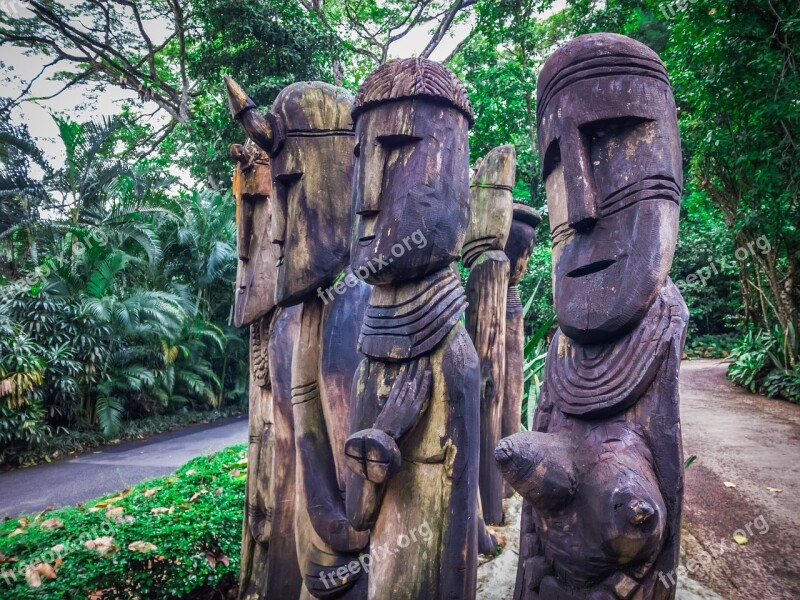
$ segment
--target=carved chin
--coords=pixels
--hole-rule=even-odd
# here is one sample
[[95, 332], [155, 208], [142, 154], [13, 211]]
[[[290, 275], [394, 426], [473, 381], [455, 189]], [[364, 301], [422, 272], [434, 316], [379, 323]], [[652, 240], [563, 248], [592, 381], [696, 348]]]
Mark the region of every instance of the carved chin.
[[[658, 274], [653, 274], [652, 269], [638, 260], [623, 259], [618, 261], [608, 260], [609, 265], [599, 263], [581, 266], [569, 271], [573, 276], [556, 274], [556, 311], [561, 329], [570, 338], [580, 343], [589, 344], [605, 342], [618, 338], [634, 329], [641, 321], [654, 301], [663, 283]], [[582, 270], [591, 270], [602, 266], [602, 269], [585, 274]]]

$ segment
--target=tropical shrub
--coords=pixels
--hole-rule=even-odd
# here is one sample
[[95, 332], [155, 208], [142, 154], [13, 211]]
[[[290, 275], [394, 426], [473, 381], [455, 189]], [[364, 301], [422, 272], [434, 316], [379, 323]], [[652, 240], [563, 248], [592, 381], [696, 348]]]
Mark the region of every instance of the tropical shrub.
[[0, 526], [0, 596], [5, 600], [53, 599], [94, 597], [109, 600], [128, 598], [157, 599], [200, 597], [212, 590], [234, 585], [239, 566], [246, 469], [245, 446], [235, 446], [213, 455], [195, 458], [171, 476], [148, 481], [114, 495], [80, 505], [7, 521]]
[[[38, 455], [49, 455], [48, 436], [100, 432], [105, 439], [118, 435], [124, 423], [154, 416], [216, 410], [224, 406], [243, 406], [246, 401], [247, 363], [247, 331], [233, 328], [229, 323], [236, 266], [235, 205], [229, 193], [172, 189], [174, 178], [118, 159], [112, 150], [122, 128], [118, 120], [81, 124], [65, 118], [56, 118], [67, 160], [61, 169], [47, 169], [40, 185], [16, 180], [0, 168], [0, 184], [23, 205], [30, 205], [28, 188], [45, 197], [39, 205], [51, 218], [26, 218], [19, 210], [4, 216], [0, 239], [12, 242], [0, 248], [0, 259], [7, 258], [14, 269], [0, 269], [0, 439], [3, 443], [0, 462], [23, 463]], [[12, 158], [36, 148], [8, 134], [0, 140], [0, 149]]]
[[792, 327], [788, 335], [784, 335], [780, 327], [776, 326], [771, 330], [751, 331], [745, 334], [731, 353], [733, 361], [728, 370], [728, 379], [754, 392], [765, 393], [768, 397], [785, 399], [800, 403], [800, 368], [791, 368], [792, 355], [796, 355], [798, 341]]

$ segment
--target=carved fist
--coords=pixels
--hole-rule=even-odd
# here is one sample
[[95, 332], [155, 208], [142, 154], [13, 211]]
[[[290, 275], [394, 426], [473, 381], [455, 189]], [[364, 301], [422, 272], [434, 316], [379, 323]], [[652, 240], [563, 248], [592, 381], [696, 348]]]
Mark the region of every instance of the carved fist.
[[385, 432], [377, 429], [368, 429], [356, 433], [350, 436], [345, 443], [345, 454], [347, 466], [354, 472], [372, 483], [381, 484], [388, 480], [399, 470], [402, 460], [401, 454], [394, 439]]

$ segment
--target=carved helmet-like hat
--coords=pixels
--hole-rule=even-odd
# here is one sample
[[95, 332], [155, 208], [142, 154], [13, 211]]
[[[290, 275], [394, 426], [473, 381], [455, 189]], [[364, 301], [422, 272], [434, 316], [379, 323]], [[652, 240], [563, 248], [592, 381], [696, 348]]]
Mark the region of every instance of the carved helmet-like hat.
[[651, 78], [664, 84], [667, 90], [671, 88], [666, 68], [660, 58], [652, 49], [633, 39], [617, 34], [603, 33], [580, 36], [556, 50], [546, 62], [537, 81], [537, 117], [540, 121], [551, 100], [561, 92], [576, 83], [603, 77], [615, 77], [627, 75]]
[[423, 98], [453, 107], [465, 115], [471, 128], [474, 124], [475, 118], [465, 87], [456, 75], [439, 63], [423, 58], [409, 58], [391, 61], [379, 67], [368, 77], [357, 94], [352, 115], [354, 123], [362, 113], [377, 105], [406, 99]]

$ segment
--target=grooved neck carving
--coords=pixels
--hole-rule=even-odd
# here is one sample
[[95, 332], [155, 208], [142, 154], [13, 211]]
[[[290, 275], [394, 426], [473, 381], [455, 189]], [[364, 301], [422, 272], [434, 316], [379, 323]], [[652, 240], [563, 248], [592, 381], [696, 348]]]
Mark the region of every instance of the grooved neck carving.
[[445, 269], [419, 280], [394, 286], [376, 286], [366, 313], [359, 342], [361, 352], [368, 357], [389, 362], [398, 362], [408, 360], [430, 352], [443, 340], [462, 316], [466, 308], [465, 293], [460, 282], [451, 269]]

